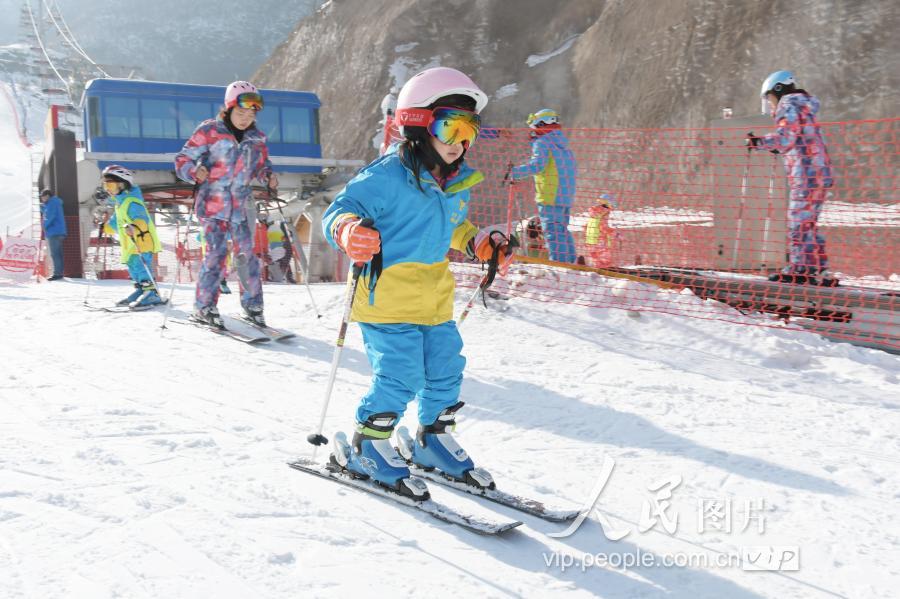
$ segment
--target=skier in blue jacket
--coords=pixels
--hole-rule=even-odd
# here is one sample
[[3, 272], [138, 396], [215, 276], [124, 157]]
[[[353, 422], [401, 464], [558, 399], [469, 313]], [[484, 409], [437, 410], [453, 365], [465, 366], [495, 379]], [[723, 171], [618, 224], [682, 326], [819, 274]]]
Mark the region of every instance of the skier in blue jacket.
[[49, 189], [43, 189], [40, 194], [42, 223], [43, 231], [48, 243], [53, 264], [53, 275], [47, 279], [53, 281], [63, 278], [64, 266], [64, 260], [62, 244], [64, 239], [67, 235], [67, 229], [64, 216], [62, 200]]
[[[513, 257], [510, 241], [503, 232], [475, 227], [467, 218], [470, 188], [484, 178], [464, 163], [464, 155], [479, 133], [481, 111], [489, 99], [470, 78], [455, 69], [440, 67], [425, 70], [406, 82], [399, 95], [396, 119], [405, 140], [362, 170], [342, 191], [324, 214], [323, 229], [330, 244], [346, 253], [354, 263], [366, 263], [379, 255], [381, 271], [371, 262], [364, 271], [353, 302], [352, 319], [359, 321], [373, 374], [372, 384], [356, 410], [356, 431], [350, 444], [343, 435], [336, 435], [332, 462], [357, 476], [370, 477], [385, 486], [417, 500], [428, 498], [427, 490], [410, 479], [410, 471], [389, 440], [409, 401], [418, 399], [418, 430], [415, 441], [400, 445], [405, 458], [419, 466], [440, 471], [453, 478], [479, 486], [490, 485], [489, 475], [475, 465], [451, 435], [457, 411], [464, 405], [459, 398], [465, 359], [461, 354], [463, 344], [452, 314], [455, 282], [446, 256], [451, 247], [481, 261], [497, 259], [503, 275]], [[360, 223], [367, 218], [375, 222], [371, 229]]]
[[569, 146], [569, 142], [562, 130], [557, 112], [547, 107], [530, 114], [526, 122], [531, 129], [532, 141], [532, 154], [528, 163], [510, 168], [510, 177], [515, 180], [533, 176], [535, 184], [535, 199], [550, 259], [558, 262], [575, 263], [577, 258], [574, 239], [568, 227], [572, 205], [575, 199], [577, 166], [574, 154]]

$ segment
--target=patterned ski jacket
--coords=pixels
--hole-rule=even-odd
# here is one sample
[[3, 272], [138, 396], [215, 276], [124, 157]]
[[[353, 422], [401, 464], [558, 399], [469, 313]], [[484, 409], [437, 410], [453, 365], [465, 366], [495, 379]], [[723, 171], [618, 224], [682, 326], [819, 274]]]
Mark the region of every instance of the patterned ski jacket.
[[820, 186], [826, 188], [833, 187], [833, 180], [830, 160], [822, 133], [815, 117], [821, 104], [817, 98], [806, 93], [801, 92], [784, 95], [779, 101], [774, 116], [777, 126], [776, 132], [763, 136], [761, 149], [778, 151], [784, 158], [785, 171], [790, 179], [791, 189], [803, 189]]
[[256, 179], [265, 185], [272, 169], [264, 134], [252, 124], [244, 133], [240, 144], [221, 118], [206, 120], [200, 124], [175, 158], [175, 169], [178, 177], [187, 182], [194, 183], [197, 168], [202, 165], [209, 170], [208, 178], [198, 188], [195, 208], [198, 218], [240, 222], [255, 214], [252, 204], [251, 182]]

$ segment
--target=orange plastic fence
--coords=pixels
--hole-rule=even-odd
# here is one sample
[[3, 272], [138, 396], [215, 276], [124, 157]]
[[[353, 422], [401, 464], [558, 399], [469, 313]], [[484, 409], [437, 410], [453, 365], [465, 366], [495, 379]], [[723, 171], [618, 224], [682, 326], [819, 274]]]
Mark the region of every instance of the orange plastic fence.
[[[513, 228], [522, 240], [521, 261], [531, 263], [496, 284], [499, 292], [540, 300], [663, 312], [772, 326], [772, 318], [746, 317], [751, 312], [772, 313], [841, 339], [877, 341], [877, 345], [900, 348], [895, 314], [900, 293], [900, 204], [897, 197], [899, 119], [819, 124], [831, 165], [829, 188], [819, 172], [799, 177], [787, 165], [802, 148], [784, 155], [746, 149], [747, 127], [688, 129], [563, 129], [575, 163], [576, 181], [567, 228], [574, 240], [576, 265], [561, 265], [550, 260], [531, 176], [511, 188], [502, 184], [509, 165], [525, 165], [532, 156], [532, 132], [527, 129], [491, 130], [473, 145], [467, 160], [487, 176], [473, 191], [469, 218], [479, 226], [498, 225]], [[823, 253], [821, 244], [791, 244], [792, 215], [795, 239], [824, 238], [829, 270], [841, 280], [841, 287], [771, 282], [766, 278], [790, 264], [789, 251], [814, 253], [793, 262], [818, 265]], [[479, 276], [476, 268], [460, 263], [457, 270], [462, 285], [475, 285]], [[717, 299], [739, 309], [711, 309], [705, 298]], [[660, 290], [648, 281], [665, 281], [684, 291]], [[821, 284], [823, 275], [815, 270], [807, 274]], [[756, 127], [753, 135], [764, 135], [775, 130]], [[563, 170], [567, 165], [551, 164], [548, 169]]]

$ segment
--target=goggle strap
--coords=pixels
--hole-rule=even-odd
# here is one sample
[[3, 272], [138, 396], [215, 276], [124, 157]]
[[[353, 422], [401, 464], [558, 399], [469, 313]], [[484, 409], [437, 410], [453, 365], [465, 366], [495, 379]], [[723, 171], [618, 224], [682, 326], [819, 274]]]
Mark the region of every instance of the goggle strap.
[[397, 110], [394, 117], [394, 121], [397, 126], [424, 127], [428, 127], [433, 120], [433, 110], [418, 108], [405, 108]]

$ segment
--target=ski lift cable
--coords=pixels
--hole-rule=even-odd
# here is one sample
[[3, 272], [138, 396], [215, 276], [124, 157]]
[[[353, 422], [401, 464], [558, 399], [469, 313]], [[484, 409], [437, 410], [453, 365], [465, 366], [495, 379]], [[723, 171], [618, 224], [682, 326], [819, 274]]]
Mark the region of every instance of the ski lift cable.
[[110, 76], [99, 64], [92, 60], [80, 44], [69, 27], [56, 0], [51, 0], [56, 12], [57, 19], [68, 34], [68, 38], [77, 50], [93, 65], [106, 77], [109, 78]]
[[61, 10], [57, 4], [56, 0], [51, 0], [56, 10], [57, 17], [68, 34], [68, 35], [71, 40], [75, 45], [80, 52], [86, 56], [88, 55], [81, 46], [75, 37], [68, 25], [62, 14]]
[[[66, 25], [66, 29], [69, 33], [67, 34], [60, 25], [54, 16], [50, 5], [47, 0], [43, 0], [42, 2], [50, 19], [66, 43], [83, 57], [102, 74], [106, 78], [111, 77], [95, 62], [89, 56], [80, 46]], [[59, 7], [53, 2], [61, 22], [63, 19]]]
[[70, 105], [72, 102], [70, 85], [59, 72], [53, 63], [40, 37], [37, 25], [30, 3], [26, 3], [26, 5], [31, 23], [39, 46], [46, 60], [53, 71], [62, 83], [65, 88]]
[[59, 20], [73, 42], [81, 52], [85, 55], [87, 55], [83, 48], [77, 40], [68, 25], [56, 1], [57, 0], [52, 0], [53, 4], [56, 9], [56, 13]]

